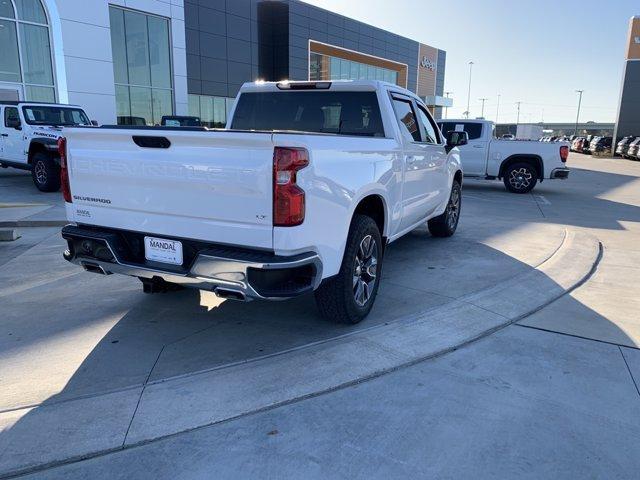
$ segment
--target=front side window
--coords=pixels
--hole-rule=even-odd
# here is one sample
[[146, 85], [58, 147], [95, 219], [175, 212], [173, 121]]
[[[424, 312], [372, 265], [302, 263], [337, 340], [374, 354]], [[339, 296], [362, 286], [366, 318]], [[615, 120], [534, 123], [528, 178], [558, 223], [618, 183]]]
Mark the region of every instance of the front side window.
[[11, 123], [15, 124], [16, 120], [19, 121], [19, 116], [18, 109], [14, 107], [7, 107], [5, 108], [4, 117], [4, 126], [6, 127], [10, 126]]
[[63, 126], [82, 125], [91, 125], [91, 122], [83, 110], [76, 108], [41, 106], [24, 106], [23, 111], [26, 122], [31, 125]]
[[403, 137], [407, 140], [413, 142], [421, 142], [421, 134], [419, 129], [417, 120], [410, 101], [406, 100], [396, 99], [394, 97], [393, 101], [395, 114], [398, 120]]
[[55, 102], [54, 78], [52, 63], [50, 33], [46, 13], [40, 0], [0, 0], [0, 82], [10, 82], [19, 85], [24, 92], [25, 99], [29, 101], [40, 101]]
[[111, 6], [109, 8], [111, 37], [116, 98], [116, 108], [119, 124], [132, 125], [144, 124], [149, 125], [160, 124], [162, 116], [173, 115], [173, 94], [170, 56], [169, 19], [127, 10]]
[[475, 122], [443, 122], [438, 125], [440, 125], [440, 129], [443, 135], [445, 135], [450, 131], [463, 131], [467, 132], [469, 140], [480, 139], [482, 135], [482, 124]]
[[306, 91], [281, 91], [279, 92], [247, 92], [240, 96], [233, 120], [232, 129], [251, 130], [284, 130], [359, 136], [385, 137], [376, 92]]
[[422, 132], [423, 142], [428, 143], [435, 144], [439, 144], [440, 142], [435, 125], [430, 115], [422, 105], [418, 105], [418, 114], [420, 118], [420, 125]]

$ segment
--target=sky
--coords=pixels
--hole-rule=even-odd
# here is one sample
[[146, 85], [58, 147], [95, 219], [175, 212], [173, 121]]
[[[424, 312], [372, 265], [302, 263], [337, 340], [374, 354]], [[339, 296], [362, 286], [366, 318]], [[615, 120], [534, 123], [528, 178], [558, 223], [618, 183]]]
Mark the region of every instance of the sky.
[[481, 98], [487, 98], [483, 117], [501, 122], [515, 122], [517, 115], [516, 102], [520, 102], [520, 122], [575, 122], [578, 102], [577, 89], [584, 90], [579, 121], [614, 122], [621, 85], [629, 21], [633, 15], [640, 15], [640, 0], [541, 0], [537, 1], [503, 0], [458, 0], [454, 2], [423, 0], [306, 0], [306, 2], [393, 32], [446, 51], [445, 91], [453, 92], [454, 106], [448, 110], [448, 118], [460, 117], [466, 111], [470, 61], [474, 62], [471, 83], [470, 118], [481, 116]]

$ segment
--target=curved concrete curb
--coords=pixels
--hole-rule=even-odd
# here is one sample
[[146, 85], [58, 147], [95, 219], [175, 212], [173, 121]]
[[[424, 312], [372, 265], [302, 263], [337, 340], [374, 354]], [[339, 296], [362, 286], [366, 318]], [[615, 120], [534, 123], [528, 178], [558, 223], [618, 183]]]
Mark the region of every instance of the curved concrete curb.
[[[71, 401], [55, 407], [60, 409], [52, 419], [46, 416], [46, 406], [34, 410], [33, 425], [65, 425], [63, 418], [72, 418], [74, 425], [70, 430], [87, 429], [64, 445], [48, 445], [49, 451], [39, 451], [37, 461], [33, 451], [25, 455], [17, 444], [9, 447], [0, 459], [0, 477], [16, 475], [103, 454], [277, 407], [355, 384], [451, 351], [517, 321], [549, 304], [586, 281], [594, 271], [601, 256], [601, 244], [592, 236], [570, 231], [557, 251], [536, 268], [487, 289], [425, 312], [419, 316], [356, 332], [332, 341], [315, 344], [270, 357], [148, 384], [142, 390], [138, 388], [97, 397]], [[6, 425], [4, 434], [11, 437], [11, 425]], [[26, 438], [21, 438], [22, 449], [28, 445]], [[95, 435], [102, 435], [101, 441], [96, 444]]]

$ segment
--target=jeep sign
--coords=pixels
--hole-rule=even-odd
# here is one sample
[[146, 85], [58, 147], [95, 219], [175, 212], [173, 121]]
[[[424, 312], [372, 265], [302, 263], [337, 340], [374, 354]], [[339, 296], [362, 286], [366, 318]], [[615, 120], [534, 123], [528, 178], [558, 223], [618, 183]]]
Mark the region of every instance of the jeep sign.
[[432, 71], [435, 71], [436, 67], [435, 62], [429, 58], [426, 55], [422, 57], [420, 64], [422, 67]]

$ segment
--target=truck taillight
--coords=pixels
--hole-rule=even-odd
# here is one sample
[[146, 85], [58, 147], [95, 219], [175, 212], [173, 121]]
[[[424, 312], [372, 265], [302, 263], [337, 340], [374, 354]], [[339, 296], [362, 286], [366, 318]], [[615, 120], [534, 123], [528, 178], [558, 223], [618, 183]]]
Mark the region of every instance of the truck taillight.
[[58, 150], [60, 161], [60, 170], [61, 188], [65, 202], [72, 203], [72, 197], [70, 187], [68, 171], [67, 156], [67, 142], [65, 137], [60, 137], [58, 140]]
[[305, 215], [305, 192], [296, 183], [296, 176], [298, 171], [306, 167], [309, 163], [309, 156], [307, 150], [303, 148], [275, 147], [274, 152], [273, 222], [274, 226], [295, 226], [303, 223]]
[[567, 146], [561, 146], [560, 149], [560, 157], [562, 162], [566, 162], [569, 155], [569, 147]]

